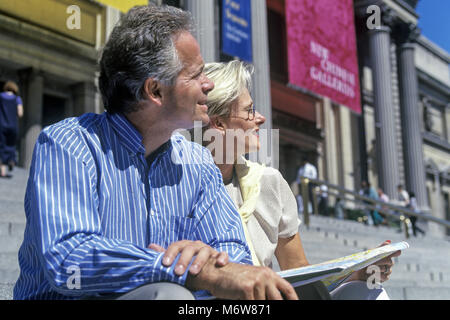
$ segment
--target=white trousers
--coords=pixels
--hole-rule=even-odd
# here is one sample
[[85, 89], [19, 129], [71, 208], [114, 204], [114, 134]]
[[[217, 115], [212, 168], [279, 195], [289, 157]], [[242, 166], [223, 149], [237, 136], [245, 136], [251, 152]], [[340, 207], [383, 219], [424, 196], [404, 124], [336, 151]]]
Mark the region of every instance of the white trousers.
[[330, 293], [332, 300], [390, 300], [390, 299], [385, 289], [380, 285], [380, 288], [369, 289], [365, 281], [350, 281], [343, 284], [338, 287], [331, 292]]

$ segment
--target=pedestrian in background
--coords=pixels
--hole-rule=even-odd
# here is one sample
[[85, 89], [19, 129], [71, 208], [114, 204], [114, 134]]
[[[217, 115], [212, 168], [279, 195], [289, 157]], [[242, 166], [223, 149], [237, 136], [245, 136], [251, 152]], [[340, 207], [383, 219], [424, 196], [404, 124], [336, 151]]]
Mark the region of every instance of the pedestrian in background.
[[336, 198], [335, 207], [335, 217], [340, 220], [344, 219], [344, 213], [345, 209], [344, 208], [344, 204], [343, 200], [339, 197]]
[[23, 104], [19, 94], [19, 89], [16, 83], [12, 81], [7, 81], [3, 87], [3, 91], [0, 95], [0, 163], [1, 161], [0, 177], [6, 177], [10, 179], [11, 175], [7, 173], [7, 169], [12, 170], [16, 164], [16, 146], [18, 130], [18, 118], [23, 117]]
[[[302, 164], [298, 171], [296, 181], [299, 185], [300, 191], [302, 190], [301, 185], [302, 178], [313, 179], [317, 179], [318, 176], [316, 167], [312, 164], [311, 164], [306, 156], [302, 156]], [[308, 194], [309, 200], [308, 207], [308, 211], [311, 212], [313, 197], [313, 190], [316, 184], [309, 182], [308, 187]], [[300, 193], [297, 197], [299, 212], [303, 212], [304, 208], [302, 194]]]
[[[390, 199], [389, 198], [380, 187], [377, 191], [379, 199], [379, 200], [385, 203], [389, 203]], [[389, 224], [388, 223], [388, 216], [382, 213], [380, 213], [380, 216], [382, 216], [383, 220], [382, 224], [385, 225]], [[388, 207], [386, 206], [381, 206], [382, 209], [386, 211], [388, 210]]]
[[[408, 208], [413, 211], [417, 213], [419, 213], [420, 212], [418, 208], [416, 197], [414, 192], [409, 192], [409, 204]], [[414, 236], [417, 236], [417, 232], [419, 232], [423, 235], [425, 235], [425, 231], [421, 229], [421, 228], [417, 226], [417, 219], [419, 219], [415, 216], [410, 216], [410, 219], [412, 226]]]

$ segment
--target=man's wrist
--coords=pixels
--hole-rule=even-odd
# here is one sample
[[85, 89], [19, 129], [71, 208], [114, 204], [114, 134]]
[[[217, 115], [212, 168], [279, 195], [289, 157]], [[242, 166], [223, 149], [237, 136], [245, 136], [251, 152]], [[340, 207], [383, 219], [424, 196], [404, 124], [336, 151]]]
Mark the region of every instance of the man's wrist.
[[198, 274], [194, 275], [187, 271], [187, 276], [185, 284], [187, 288], [193, 291], [202, 290], [206, 290], [210, 292], [214, 287], [215, 283], [217, 279], [217, 271], [218, 267], [216, 267], [216, 259], [211, 257], [210, 257], [206, 264], [204, 265], [202, 269]]

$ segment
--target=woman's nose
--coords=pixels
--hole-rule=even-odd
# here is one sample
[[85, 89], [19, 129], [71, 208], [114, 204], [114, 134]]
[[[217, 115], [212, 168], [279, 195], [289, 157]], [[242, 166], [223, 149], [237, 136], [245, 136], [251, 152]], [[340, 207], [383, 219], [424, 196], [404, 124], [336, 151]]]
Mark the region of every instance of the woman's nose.
[[265, 123], [266, 119], [264, 116], [257, 111], [256, 112], [255, 117], [257, 122], [259, 123], [257, 124], [261, 124]]

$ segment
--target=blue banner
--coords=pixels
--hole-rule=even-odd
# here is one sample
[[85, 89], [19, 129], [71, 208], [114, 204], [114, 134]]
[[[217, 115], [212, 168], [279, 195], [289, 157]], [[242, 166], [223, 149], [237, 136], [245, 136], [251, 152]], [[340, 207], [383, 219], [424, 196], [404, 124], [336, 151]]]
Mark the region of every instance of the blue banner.
[[252, 62], [252, 40], [251, 17], [251, 7], [250, 0], [222, 0], [222, 51], [227, 54], [248, 62]]

